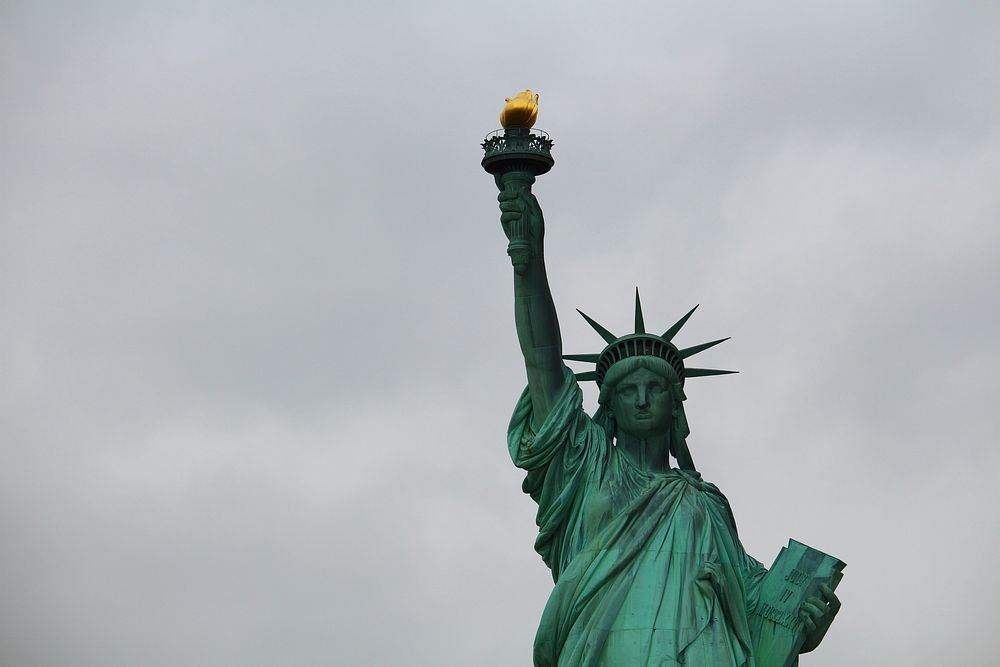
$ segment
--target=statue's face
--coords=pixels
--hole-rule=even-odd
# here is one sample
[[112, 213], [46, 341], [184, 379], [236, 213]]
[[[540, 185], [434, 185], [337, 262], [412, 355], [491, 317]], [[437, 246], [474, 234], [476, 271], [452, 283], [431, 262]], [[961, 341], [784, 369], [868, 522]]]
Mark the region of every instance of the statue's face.
[[639, 368], [623, 378], [615, 389], [612, 407], [619, 429], [630, 435], [641, 438], [659, 436], [667, 433], [672, 423], [673, 402], [668, 382], [665, 378], [644, 368]]

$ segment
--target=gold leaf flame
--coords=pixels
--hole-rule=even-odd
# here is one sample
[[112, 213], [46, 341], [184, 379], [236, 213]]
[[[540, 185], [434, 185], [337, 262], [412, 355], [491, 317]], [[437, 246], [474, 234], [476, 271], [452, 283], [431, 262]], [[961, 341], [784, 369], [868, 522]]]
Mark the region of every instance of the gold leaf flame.
[[519, 128], [531, 128], [537, 119], [539, 94], [534, 94], [528, 89], [519, 93], [513, 98], [505, 98], [506, 104], [500, 115], [501, 126], [506, 129]]

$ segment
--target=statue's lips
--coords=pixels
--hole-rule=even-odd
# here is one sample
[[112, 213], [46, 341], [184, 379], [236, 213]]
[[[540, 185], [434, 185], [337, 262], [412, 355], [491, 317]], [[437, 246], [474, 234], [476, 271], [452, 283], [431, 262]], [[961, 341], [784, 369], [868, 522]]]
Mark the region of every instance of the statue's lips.
[[652, 417], [651, 413], [647, 412], [638, 412], [635, 416], [636, 419], [648, 419]]

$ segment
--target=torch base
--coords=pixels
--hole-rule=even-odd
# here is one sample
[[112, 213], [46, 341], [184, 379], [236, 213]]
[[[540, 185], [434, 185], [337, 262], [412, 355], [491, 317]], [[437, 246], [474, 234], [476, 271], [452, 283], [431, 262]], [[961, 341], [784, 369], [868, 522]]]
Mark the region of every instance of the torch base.
[[552, 141], [544, 131], [525, 128], [513, 128], [495, 131], [488, 135], [482, 144], [485, 154], [481, 164], [488, 173], [498, 175], [513, 171], [524, 171], [537, 176], [548, 172], [555, 163], [551, 155]]

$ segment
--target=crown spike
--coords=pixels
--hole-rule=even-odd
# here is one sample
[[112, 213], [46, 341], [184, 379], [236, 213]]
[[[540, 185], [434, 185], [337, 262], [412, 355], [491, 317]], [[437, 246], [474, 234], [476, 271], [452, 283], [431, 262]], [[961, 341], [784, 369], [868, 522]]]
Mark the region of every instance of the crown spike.
[[617, 340], [617, 336], [610, 332], [583, 312], [578, 309], [576, 310], [609, 345]]
[[641, 334], [645, 333], [645, 330], [643, 316], [638, 287], [636, 287], [635, 294], [635, 334]]
[[682, 349], [678, 351], [680, 357], [683, 359], [698, 353], [730, 339], [732, 337], [728, 337], [705, 343]]
[[564, 355], [561, 357], [565, 360], [577, 361], [595, 363], [599, 360], [600, 354], [595, 353], [593, 354], [576, 354]]
[[692, 368], [685, 368], [684, 373], [686, 378], [697, 377], [702, 377], [738, 373], [738, 371], [712, 369]]
[[576, 379], [580, 381], [596, 381], [597, 377], [597, 371], [587, 371], [574, 374]]
[[665, 332], [665, 333], [660, 337], [669, 342], [679, 331], [698, 307], [698, 304], [686, 314]]

